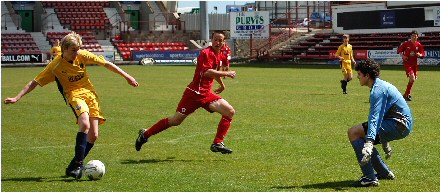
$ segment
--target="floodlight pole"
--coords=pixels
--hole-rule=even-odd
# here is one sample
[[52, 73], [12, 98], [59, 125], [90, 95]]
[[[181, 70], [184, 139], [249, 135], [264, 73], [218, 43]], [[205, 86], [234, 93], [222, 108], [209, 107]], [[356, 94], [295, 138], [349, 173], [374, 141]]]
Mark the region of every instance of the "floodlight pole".
[[206, 1], [200, 1], [200, 21], [201, 25], [200, 26], [200, 40], [206, 40], [208, 43], [209, 41], [209, 34], [208, 9], [208, 2]]
[[307, 31], [310, 32], [310, 26], [312, 22], [311, 23], [310, 14], [310, 8], [307, 4], [307, 16], [308, 20]]

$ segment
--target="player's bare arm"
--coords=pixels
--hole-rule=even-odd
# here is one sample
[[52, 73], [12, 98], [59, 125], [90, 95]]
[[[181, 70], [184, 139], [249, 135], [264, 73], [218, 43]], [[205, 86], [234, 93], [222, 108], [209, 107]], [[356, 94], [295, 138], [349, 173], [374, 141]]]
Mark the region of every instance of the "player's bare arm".
[[236, 74], [236, 72], [234, 71], [219, 71], [212, 69], [207, 70], [204, 74], [204, 76], [213, 78], [220, 77], [226, 77], [235, 78]]
[[13, 104], [17, 102], [25, 95], [33, 90], [38, 84], [35, 80], [32, 80], [23, 88], [17, 96], [11, 98], [11, 97], [6, 98], [4, 101], [5, 104]]
[[225, 85], [221, 77], [215, 77], [214, 79], [219, 83], [219, 87], [215, 90], [214, 89], [214, 93], [219, 94], [225, 90]]
[[108, 61], [107, 60], [105, 67], [110, 70], [122, 76], [126, 79], [128, 83], [134, 87], [135, 87], [139, 86], [138, 82], [130, 75], [114, 64]]

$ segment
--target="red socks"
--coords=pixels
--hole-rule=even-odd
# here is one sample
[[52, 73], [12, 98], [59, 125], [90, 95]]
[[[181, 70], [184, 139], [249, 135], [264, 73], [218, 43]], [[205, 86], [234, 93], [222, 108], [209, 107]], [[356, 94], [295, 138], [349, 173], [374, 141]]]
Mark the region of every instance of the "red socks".
[[158, 133], [164, 130], [165, 130], [170, 127], [169, 124], [168, 118], [166, 118], [159, 121], [146, 131], [145, 130], [144, 136], [145, 138], [149, 138], [149, 137]]
[[214, 140], [214, 144], [221, 143], [226, 135], [230, 127], [232, 120], [232, 118], [230, 118], [227, 116], [222, 116], [222, 118], [220, 122], [219, 123], [217, 133]]
[[[221, 143], [226, 135], [230, 127], [232, 120], [232, 119], [227, 116], [222, 116], [222, 118], [219, 123], [217, 133], [214, 140], [214, 144]], [[170, 127], [168, 120], [168, 118], [166, 118], [159, 121], [146, 131], [145, 130], [144, 136], [145, 138], [149, 138], [149, 137], [158, 133]]]
[[411, 89], [413, 85], [413, 81], [412, 83], [410, 82], [408, 82], [407, 87], [407, 88], [404, 95], [407, 96], [411, 93]]

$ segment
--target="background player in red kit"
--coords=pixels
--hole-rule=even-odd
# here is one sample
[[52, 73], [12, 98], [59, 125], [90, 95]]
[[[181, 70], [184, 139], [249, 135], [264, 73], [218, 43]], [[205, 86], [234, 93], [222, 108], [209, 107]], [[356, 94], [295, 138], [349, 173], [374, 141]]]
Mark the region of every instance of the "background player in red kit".
[[223, 59], [221, 65], [221, 67], [220, 65], [222, 71], [228, 71], [229, 69], [230, 62], [231, 56], [231, 48], [225, 43], [223, 47], [221, 49], [221, 54], [223, 54]]
[[232, 153], [232, 150], [228, 148], [223, 144], [223, 140], [227, 133], [230, 127], [232, 119], [235, 113], [234, 108], [225, 100], [211, 91], [214, 83], [214, 79], [220, 84], [219, 88], [215, 90], [215, 93], [221, 93], [225, 88], [221, 77], [228, 77], [233, 78], [237, 75], [235, 71], [224, 71], [216, 70], [220, 68], [220, 61], [224, 60], [224, 54], [222, 54], [220, 50], [224, 46], [225, 36], [223, 32], [214, 32], [212, 35], [212, 45], [202, 50], [197, 60], [197, 65], [193, 79], [184, 92], [174, 116], [160, 120], [147, 130], [142, 128], [139, 132], [139, 136], [136, 140], [135, 147], [137, 151], [140, 151], [142, 145], [148, 141], [148, 138], [170, 127], [179, 125], [183, 122], [185, 118], [199, 108], [202, 107], [209, 112], [213, 113], [214, 112], [220, 113], [222, 117], [218, 125], [217, 133], [213, 142], [210, 148], [212, 152], [220, 152], [223, 154], [227, 154]]
[[406, 90], [403, 96], [407, 102], [412, 100], [411, 93], [411, 89], [413, 85], [413, 84], [417, 78], [418, 65], [417, 60], [418, 57], [423, 58], [425, 55], [424, 49], [420, 42], [417, 41], [418, 37], [418, 32], [414, 30], [414, 31], [411, 32], [411, 39], [401, 44], [399, 48], [398, 47], [398, 52], [401, 56], [403, 60], [406, 73], [406, 74], [409, 79]]

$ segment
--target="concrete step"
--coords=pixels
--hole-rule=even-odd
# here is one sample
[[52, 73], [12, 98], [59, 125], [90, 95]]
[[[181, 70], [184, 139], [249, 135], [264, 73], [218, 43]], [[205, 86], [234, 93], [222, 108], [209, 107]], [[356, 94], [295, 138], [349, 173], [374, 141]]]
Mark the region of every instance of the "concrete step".
[[40, 50], [40, 51], [45, 52], [49, 52], [51, 48], [51, 47], [48, 41], [47, 41], [45, 36], [40, 32], [32, 32], [30, 33], [37, 45]]

